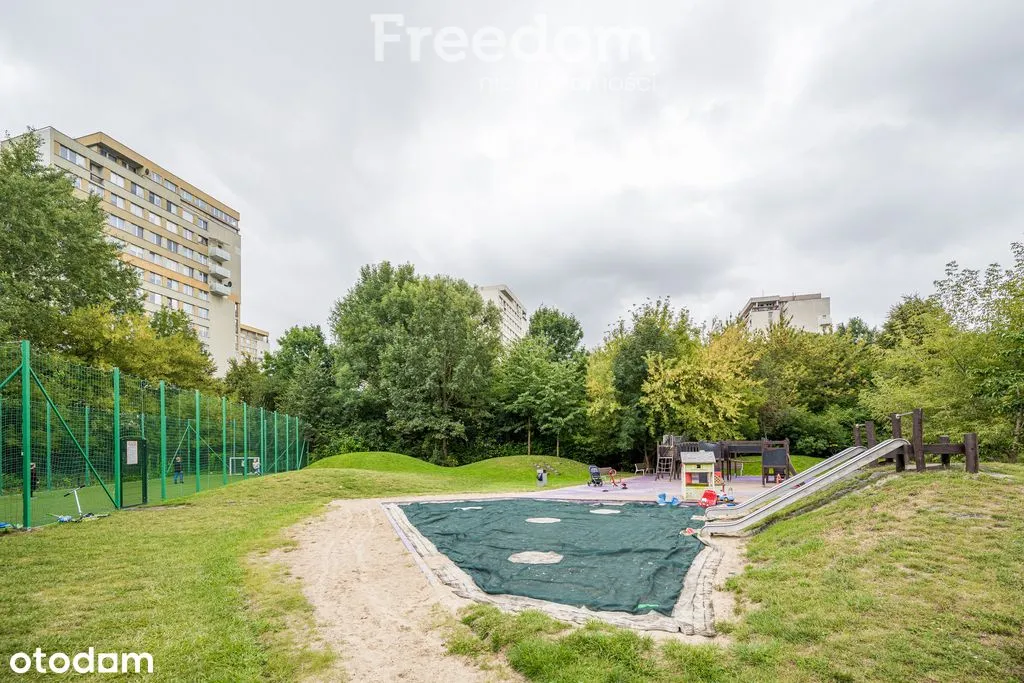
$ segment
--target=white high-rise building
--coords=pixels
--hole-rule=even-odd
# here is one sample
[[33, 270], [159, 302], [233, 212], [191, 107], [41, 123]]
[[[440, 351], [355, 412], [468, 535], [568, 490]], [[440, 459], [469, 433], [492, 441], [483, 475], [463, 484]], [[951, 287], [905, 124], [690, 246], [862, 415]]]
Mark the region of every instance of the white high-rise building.
[[506, 284], [482, 286], [476, 288], [485, 302], [491, 302], [495, 304], [501, 313], [501, 342], [506, 345], [514, 343], [527, 335], [529, 327], [529, 316], [528, 311]]
[[827, 333], [832, 331], [832, 322], [830, 310], [830, 298], [824, 297], [819, 293], [787, 296], [764, 296], [749, 299], [739, 315], [739, 319], [747, 323], [750, 330], [754, 331], [759, 330], [766, 331], [774, 324], [778, 324], [784, 317], [793, 328], [816, 333]]

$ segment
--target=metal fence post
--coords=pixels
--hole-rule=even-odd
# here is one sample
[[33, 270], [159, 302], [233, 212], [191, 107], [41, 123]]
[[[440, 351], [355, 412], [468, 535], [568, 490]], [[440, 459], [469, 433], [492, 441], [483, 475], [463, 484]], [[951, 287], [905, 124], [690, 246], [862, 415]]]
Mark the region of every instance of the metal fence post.
[[284, 419], [285, 423], [284, 427], [285, 451], [285, 459], [286, 471], [290, 471], [290, 452], [289, 429], [289, 415], [285, 413]]
[[[86, 459], [90, 460], [90, 408], [87, 404], [84, 409], [84, 451]], [[90, 486], [90, 475], [88, 465], [86, 465], [85, 470], [84, 482], [85, 486]]]
[[51, 407], [48, 401], [45, 403], [46, 413], [46, 418], [45, 422], [46, 432], [46, 486], [47, 490], [52, 490], [52, 442], [51, 419]]
[[273, 416], [273, 433], [274, 455], [274, 472], [277, 473], [279, 468], [279, 456], [278, 433], [278, 420], [277, 422], [278, 414], [275, 409]]
[[200, 422], [201, 402], [200, 393], [197, 388], [195, 391], [195, 474], [196, 482], [195, 489], [197, 493], [201, 490], [200, 475], [201, 453], [201, 439]]
[[31, 499], [32, 495], [31, 476], [31, 383], [30, 346], [28, 340], [21, 340], [21, 369], [22, 429], [22, 444], [23, 450], [22, 457], [23, 493], [23, 526], [28, 529], [31, 525]]
[[248, 422], [247, 405], [244, 401], [242, 405], [243, 409], [243, 471], [242, 469], [243, 479], [247, 478], [247, 466], [249, 454], [248, 439]]
[[265, 410], [261, 405], [260, 410], [260, 473], [265, 472], [266, 450], [266, 433]]
[[165, 500], [167, 496], [166, 486], [167, 454], [167, 435], [165, 382], [161, 380], [159, 383], [159, 401], [160, 423], [160, 472], [161, 500]]
[[227, 442], [226, 438], [227, 434], [227, 402], [226, 397], [222, 397], [222, 474], [223, 482], [226, 486], [228, 482], [228, 473], [227, 466], [228, 462], [227, 449]]
[[112, 427], [114, 479], [115, 503], [115, 507], [119, 509], [122, 507], [121, 467], [120, 456], [120, 370], [116, 366], [113, 370], [113, 406]]

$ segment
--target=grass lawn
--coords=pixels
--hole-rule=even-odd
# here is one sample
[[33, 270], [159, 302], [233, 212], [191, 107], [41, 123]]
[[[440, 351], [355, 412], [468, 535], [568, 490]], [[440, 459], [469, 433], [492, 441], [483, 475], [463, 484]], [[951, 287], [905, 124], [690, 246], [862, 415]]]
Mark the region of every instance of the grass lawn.
[[[986, 465], [1007, 477], [978, 479], [953, 471], [906, 475], [879, 485], [866, 485], [854, 493], [789, 519], [782, 519], [751, 539], [747, 553], [752, 565], [729, 585], [739, 596], [741, 608], [736, 619], [719, 627], [734, 640], [729, 646], [661, 644], [632, 632], [596, 624], [575, 631], [537, 612], [511, 616], [480, 605], [468, 609], [448, 640], [451, 652], [482, 658], [501, 651], [511, 666], [535, 681], [1024, 681], [1024, 521], [1024, 466]], [[820, 495], [808, 508], [826, 502]]]
[[[739, 461], [743, 463], [743, 474], [751, 476], [761, 476], [760, 461], [760, 456], [756, 455], [747, 455], [736, 458]], [[795, 470], [799, 473], [821, 462], [824, 459], [810, 456], [791, 455], [791, 460]]]
[[[778, 520], [748, 543], [750, 568], [730, 582], [742, 605], [734, 620], [719, 626], [733, 641], [724, 646], [659, 643], [635, 633], [597, 624], [574, 630], [535, 612], [512, 616], [481, 605], [469, 609], [448, 637], [451, 652], [483, 658], [499, 655], [532, 681], [1020, 681], [1024, 674], [1024, 466], [988, 464], [986, 469], [1006, 476], [977, 478], [954, 472], [909, 473], [878, 484], [865, 476], [862, 488], [829, 503], [820, 493], [803, 514]], [[159, 681], [267, 681], [318, 680], [334, 656], [310, 640], [314, 631], [310, 608], [283, 569], [248, 559], [285, 543], [280, 530], [317, 511], [327, 500], [407, 494], [535, 490], [534, 465], [546, 463], [561, 473], [550, 478], [553, 486], [586, 481], [585, 466], [548, 457], [503, 458], [458, 468], [441, 468], [393, 454], [351, 454], [328, 459], [299, 472], [250, 479], [161, 506], [116, 513], [105, 519], [0, 536], [0, 667], [17, 651], [77, 652], [93, 646], [103, 651], [150, 652]]]
[[[0, 535], [0, 666], [5, 672], [11, 653], [39, 648], [72, 654], [94, 645], [99, 651], [150, 652], [155, 663], [154, 681], [292, 681], [306, 676], [313, 680], [329, 664], [331, 655], [295, 639], [294, 634], [312, 632], [309, 608], [295, 583], [273, 568], [248, 562], [248, 556], [282, 545], [281, 530], [335, 499], [423, 493], [531, 490], [536, 487], [532, 458], [507, 458], [454, 469], [429, 466], [404, 456], [363, 456], [363, 467], [377, 463], [389, 471], [342, 468], [336, 458], [299, 472], [250, 479], [159, 506], [118, 512], [106, 518], [84, 523], [52, 525], [38, 531]], [[569, 461], [543, 458], [562, 473], [551, 485], [585, 482], [584, 466]]]

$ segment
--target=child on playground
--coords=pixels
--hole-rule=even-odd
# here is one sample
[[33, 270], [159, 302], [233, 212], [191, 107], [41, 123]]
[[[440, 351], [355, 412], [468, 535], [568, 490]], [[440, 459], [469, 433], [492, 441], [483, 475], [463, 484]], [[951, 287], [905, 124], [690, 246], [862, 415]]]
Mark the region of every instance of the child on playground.
[[38, 487], [38, 476], [35, 463], [30, 463], [30, 497], [33, 496]]
[[174, 462], [174, 470], [173, 483], [184, 483], [183, 469], [181, 460], [180, 456], [176, 456]]

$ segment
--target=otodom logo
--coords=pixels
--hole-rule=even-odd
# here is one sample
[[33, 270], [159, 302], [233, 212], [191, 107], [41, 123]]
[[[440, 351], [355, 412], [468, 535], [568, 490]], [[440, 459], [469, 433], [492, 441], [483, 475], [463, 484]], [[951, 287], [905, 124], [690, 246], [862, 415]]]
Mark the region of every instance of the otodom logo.
[[96, 653], [95, 648], [91, 647], [86, 651], [71, 655], [60, 652], [48, 654], [37, 648], [32, 655], [24, 652], [19, 652], [12, 655], [9, 661], [10, 670], [15, 674], [22, 675], [30, 672], [62, 674], [72, 672], [80, 674], [95, 673], [130, 674], [153, 673], [153, 659], [150, 653], [114, 653], [110, 652]]

